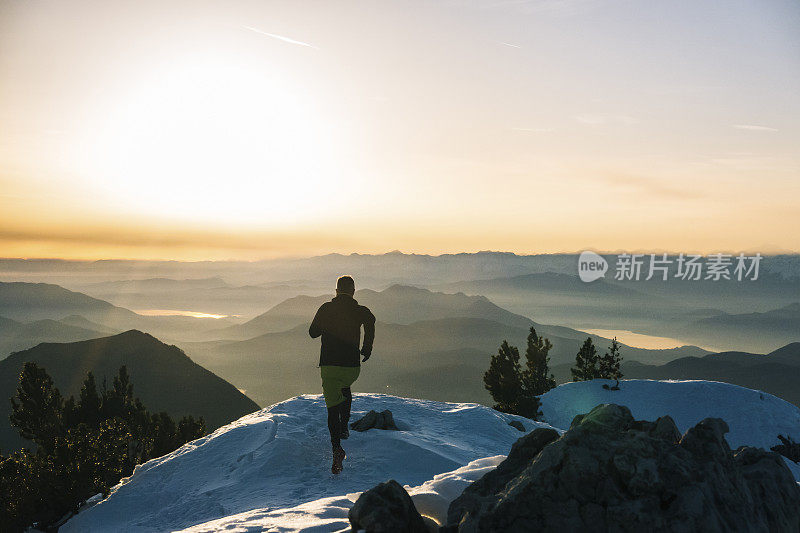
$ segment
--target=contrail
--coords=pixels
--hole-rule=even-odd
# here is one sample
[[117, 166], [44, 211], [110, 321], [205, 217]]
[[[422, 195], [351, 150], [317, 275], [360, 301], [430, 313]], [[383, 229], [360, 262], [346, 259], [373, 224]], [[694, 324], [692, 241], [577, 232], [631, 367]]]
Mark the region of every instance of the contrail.
[[742, 124], [734, 124], [733, 127], [737, 129], [749, 130], [754, 131], [763, 131], [776, 132], [780, 130], [770, 127], [758, 125]]
[[498, 41], [499, 44], [509, 47], [516, 48], [522, 48], [521, 46], [506, 42]]
[[280, 40], [289, 43], [303, 46], [308, 47], [319, 50], [319, 48], [311, 44], [299, 41], [283, 36], [262, 31], [256, 28], [251, 27], [247, 26], [242, 26], [242, 28]]

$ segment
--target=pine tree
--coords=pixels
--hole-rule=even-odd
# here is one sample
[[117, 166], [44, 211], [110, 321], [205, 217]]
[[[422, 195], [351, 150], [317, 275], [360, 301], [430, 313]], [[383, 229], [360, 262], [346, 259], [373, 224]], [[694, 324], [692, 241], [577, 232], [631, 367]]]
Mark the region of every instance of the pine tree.
[[510, 345], [504, 340], [497, 353], [491, 357], [489, 369], [484, 374], [484, 385], [496, 403], [495, 409], [505, 412], [513, 412], [515, 405], [523, 392], [519, 351], [516, 347]]
[[89, 371], [80, 392], [78, 404], [76, 408], [79, 422], [83, 422], [92, 427], [98, 427], [101, 417], [101, 398], [97, 391], [96, 382], [93, 373]]
[[178, 424], [177, 433], [180, 444], [192, 441], [205, 435], [206, 431], [204, 417], [201, 416], [197, 419], [190, 415], [182, 417]]
[[587, 381], [599, 377], [599, 358], [595, 347], [590, 337], [588, 337], [576, 355], [576, 360], [575, 365], [571, 370], [573, 381]]
[[[542, 414], [539, 410], [541, 404], [532, 387], [533, 382], [530, 371], [521, 367], [518, 348], [503, 341], [497, 353], [490, 359], [490, 367], [484, 375], [484, 384], [496, 403], [494, 408], [500, 411], [519, 415], [532, 419], [537, 419]], [[534, 339], [533, 351], [538, 344]]]
[[536, 396], [543, 394], [556, 386], [556, 382], [553, 375], [549, 373], [549, 358], [548, 354], [553, 345], [548, 339], [538, 336], [534, 327], [531, 327], [527, 340], [525, 381], [528, 392]]
[[608, 350], [599, 361], [599, 377], [612, 380], [616, 380], [618, 385], [620, 380], [623, 376], [620, 366], [621, 364], [622, 358], [620, 354], [620, 345], [615, 336]]
[[97, 393], [94, 375], [88, 374], [77, 402], [72, 396], [65, 402], [45, 370], [32, 363], [25, 363], [16, 396], [11, 399], [13, 410], [10, 419], [24, 437], [40, 444], [34, 452], [25, 449], [0, 457], [0, 531], [22, 531], [36, 521], [39, 529], [49, 530], [51, 525], [91, 495], [101, 492], [105, 494], [121, 477], [130, 475], [135, 465], [174, 449], [205, 434], [205, 419], [184, 416], [178, 424], [165, 412], [151, 415], [139, 399], [133, 396], [133, 386], [125, 367], [121, 367], [112, 389], [108, 390], [104, 377], [102, 394]]
[[11, 397], [12, 411], [10, 418], [11, 424], [16, 427], [23, 438], [30, 440], [48, 451], [52, 451], [55, 439], [65, 433], [63, 419], [64, 401], [59, 391], [54, 385], [52, 379], [45, 370], [33, 362], [26, 362], [20, 375], [15, 397]]

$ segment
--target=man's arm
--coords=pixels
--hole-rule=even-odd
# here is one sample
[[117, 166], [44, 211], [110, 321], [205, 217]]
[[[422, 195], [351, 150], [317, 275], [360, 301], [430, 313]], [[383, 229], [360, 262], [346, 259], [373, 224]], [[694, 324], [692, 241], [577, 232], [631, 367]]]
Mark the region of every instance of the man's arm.
[[309, 334], [311, 338], [316, 338], [320, 336], [323, 332], [322, 324], [323, 318], [322, 319], [324, 304], [318, 310], [315, 315], [309, 328]]
[[361, 353], [364, 357], [363, 361], [366, 361], [371, 355], [373, 345], [375, 332], [375, 317], [367, 307], [363, 307], [364, 312], [363, 323], [365, 333]]

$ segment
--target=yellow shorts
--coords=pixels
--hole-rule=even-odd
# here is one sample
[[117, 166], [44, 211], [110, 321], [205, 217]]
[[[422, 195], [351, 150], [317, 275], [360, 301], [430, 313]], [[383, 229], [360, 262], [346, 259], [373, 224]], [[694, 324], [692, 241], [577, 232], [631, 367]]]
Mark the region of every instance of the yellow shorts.
[[351, 386], [353, 382], [357, 379], [360, 373], [360, 367], [353, 367], [331, 366], [320, 366], [322, 382], [323, 394], [327, 407], [332, 407], [344, 401], [343, 389]]

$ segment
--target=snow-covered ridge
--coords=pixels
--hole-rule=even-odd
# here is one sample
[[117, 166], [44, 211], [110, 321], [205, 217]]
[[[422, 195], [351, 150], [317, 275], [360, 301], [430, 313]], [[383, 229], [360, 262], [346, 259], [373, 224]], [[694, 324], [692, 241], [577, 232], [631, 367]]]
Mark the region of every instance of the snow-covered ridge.
[[[336, 477], [330, 473], [331, 454], [324, 401], [320, 395], [299, 396], [248, 415], [167, 455], [138, 466], [130, 477], [123, 479], [106, 499], [73, 517], [61, 528], [63, 532], [122, 531], [173, 531], [242, 513], [249, 513], [249, 519], [269, 517], [270, 512], [324, 499], [358, 493], [390, 478], [410, 486], [424, 485], [436, 475], [456, 470], [475, 460], [500, 455], [490, 466], [497, 465], [522, 433], [507, 424], [512, 420], [521, 420], [527, 429], [547, 426], [521, 417], [504, 414], [482, 405], [449, 403], [410, 399], [378, 394], [354, 394], [353, 419], [370, 410], [391, 410], [401, 431], [371, 430], [363, 433], [353, 432], [343, 444], [348, 454], [344, 472]], [[466, 472], [451, 474], [456, 477], [470, 476], [472, 471], [486, 468], [480, 461]], [[468, 481], [460, 483], [460, 492]]]
[[[407, 487], [421, 513], [442, 522], [450, 501], [468, 484], [496, 466], [522, 434], [507, 424], [511, 420], [521, 420], [528, 430], [548, 425], [501, 413], [481, 405], [446, 403], [376, 394], [355, 394], [353, 417], [371, 409], [390, 409], [402, 431], [353, 432], [344, 445], [348, 453], [344, 472], [336, 477], [329, 473], [330, 456], [324, 402], [319, 395], [302, 395], [246, 416], [163, 457], [139, 466], [131, 477], [123, 480], [106, 499], [73, 517], [61, 530], [66, 532], [119, 531], [348, 531], [347, 512], [361, 492], [391, 477]], [[598, 403], [616, 403], [629, 406], [635, 418], [652, 420], [667, 413], [673, 417], [682, 432], [709, 415], [724, 418], [731, 430], [727, 437], [731, 446], [750, 445], [768, 448], [778, 443], [778, 433], [800, 440], [800, 408], [765, 393], [723, 383], [703, 381], [622, 381], [620, 391], [603, 390], [604, 380], [561, 385], [543, 396], [543, 417], [554, 426], [566, 429], [575, 415], [587, 412]], [[800, 467], [787, 461], [799, 481]]]
[[627, 406], [636, 420], [653, 420], [666, 414], [671, 416], [682, 433], [705, 418], [715, 417], [724, 419], [731, 430], [725, 437], [732, 449], [745, 445], [768, 449], [780, 443], [776, 435], [790, 436], [800, 441], [800, 408], [771, 394], [726, 383], [700, 380], [625, 380], [620, 383], [620, 391], [604, 389], [603, 384], [614, 385], [614, 381], [604, 380], [594, 380], [590, 382], [575, 382], [561, 385], [541, 396], [543, 419], [555, 427], [567, 429], [575, 415], [586, 413], [598, 404], [611, 403]]

